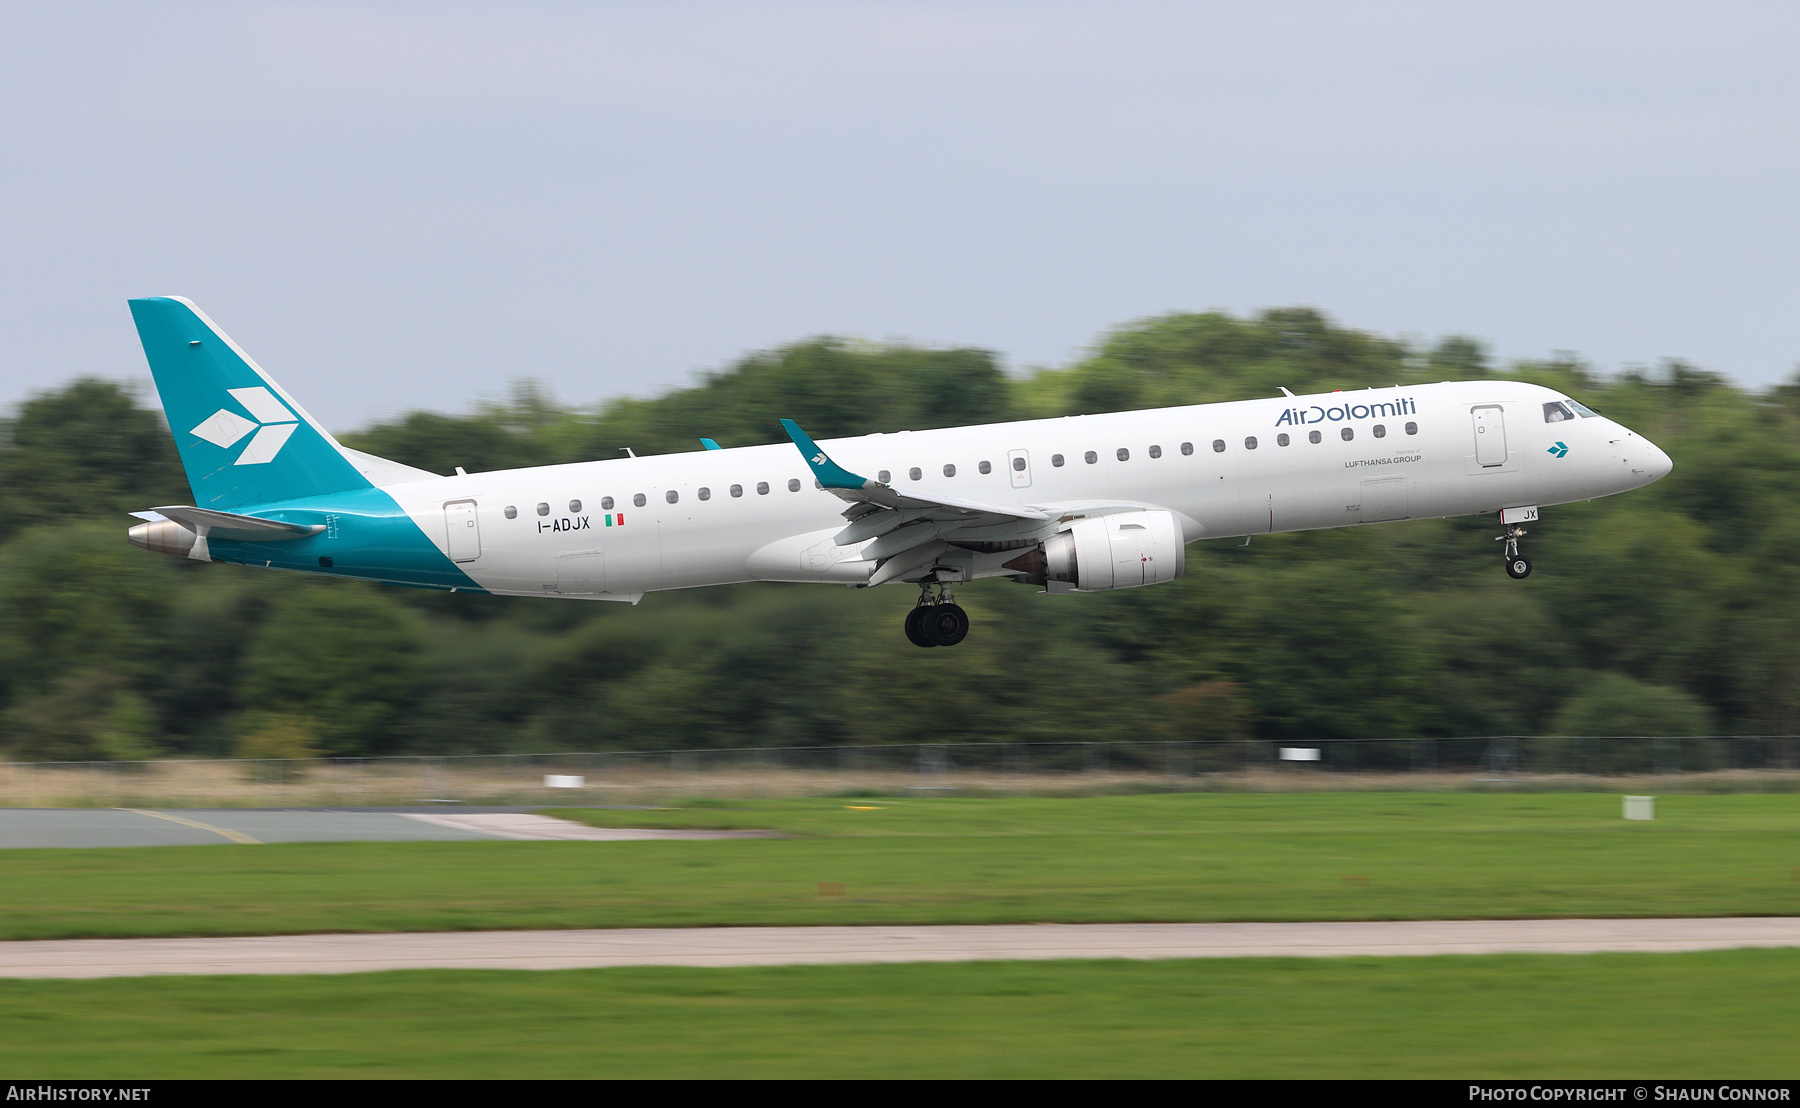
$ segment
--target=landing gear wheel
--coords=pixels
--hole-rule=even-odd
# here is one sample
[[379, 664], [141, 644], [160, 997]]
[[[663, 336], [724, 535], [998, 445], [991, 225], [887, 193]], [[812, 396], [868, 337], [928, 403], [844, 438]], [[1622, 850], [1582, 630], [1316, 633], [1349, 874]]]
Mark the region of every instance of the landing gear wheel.
[[1515, 580], [1527, 578], [1530, 574], [1532, 567], [1530, 560], [1521, 554], [1519, 548], [1520, 539], [1527, 533], [1524, 528], [1516, 524], [1506, 524], [1502, 535], [1496, 537], [1496, 541], [1503, 541], [1503, 559], [1507, 574]]
[[925, 614], [922, 618], [921, 627], [925, 637], [934, 645], [947, 647], [957, 645], [965, 638], [971, 624], [965, 610], [954, 603], [941, 603], [920, 609]]
[[924, 628], [924, 621], [931, 609], [927, 607], [919, 606], [910, 610], [905, 618], [905, 630], [907, 638], [917, 647], [928, 648], [938, 645], [927, 637]]

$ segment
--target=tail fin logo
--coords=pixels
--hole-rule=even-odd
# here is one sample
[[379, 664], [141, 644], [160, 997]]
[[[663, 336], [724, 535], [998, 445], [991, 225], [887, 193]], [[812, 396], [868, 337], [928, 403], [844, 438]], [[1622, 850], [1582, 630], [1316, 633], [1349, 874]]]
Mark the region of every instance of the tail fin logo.
[[252, 418], [248, 419], [223, 407], [192, 429], [191, 433], [223, 449], [231, 447], [253, 431], [255, 435], [236, 459], [235, 465], [265, 464], [273, 461], [298, 426], [297, 417], [264, 386], [226, 390]]

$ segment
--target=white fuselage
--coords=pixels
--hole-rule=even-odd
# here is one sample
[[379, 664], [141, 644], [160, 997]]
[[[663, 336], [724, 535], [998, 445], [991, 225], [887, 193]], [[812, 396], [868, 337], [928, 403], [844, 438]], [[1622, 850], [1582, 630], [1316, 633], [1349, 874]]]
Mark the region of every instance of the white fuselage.
[[[1318, 529], [1404, 519], [1454, 516], [1584, 500], [1641, 487], [1669, 472], [1671, 462], [1657, 446], [1601, 415], [1547, 422], [1544, 405], [1567, 399], [1550, 389], [1510, 380], [1408, 386], [876, 435], [819, 442], [839, 466], [905, 493], [1038, 508], [1071, 517], [1143, 507], [1176, 512], [1187, 540]], [[817, 486], [802, 454], [783, 444], [471, 474], [386, 485], [385, 490], [469, 577], [491, 593], [636, 600], [644, 592], [746, 581], [866, 583], [875, 564], [858, 556], [863, 543], [837, 546], [845, 502]], [[1001, 553], [957, 550], [947, 557], [968, 578], [1006, 574]], [[995, 546], [1026, 534], [1016, 527], [994, 531]]]

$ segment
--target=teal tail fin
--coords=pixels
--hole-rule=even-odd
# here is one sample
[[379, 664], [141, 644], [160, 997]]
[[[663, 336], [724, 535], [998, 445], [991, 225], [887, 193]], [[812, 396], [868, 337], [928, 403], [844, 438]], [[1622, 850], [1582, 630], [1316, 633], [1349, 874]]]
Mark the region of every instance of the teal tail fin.
[[371, 487], [371, 483], [336, 442], [198, 308], [180, 296], [130, 300], [131, 311], [197, 505], [202, 508], [227, 509]]

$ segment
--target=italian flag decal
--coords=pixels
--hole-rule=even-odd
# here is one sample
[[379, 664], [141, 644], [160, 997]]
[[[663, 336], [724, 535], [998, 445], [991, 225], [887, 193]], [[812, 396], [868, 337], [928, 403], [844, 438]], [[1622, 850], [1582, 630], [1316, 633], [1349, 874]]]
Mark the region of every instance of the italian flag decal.
[[609, 513], [605, 515], [605, 526], [610, 527], [615, 526], [623, 526], [623, 512], [619, 513]]

